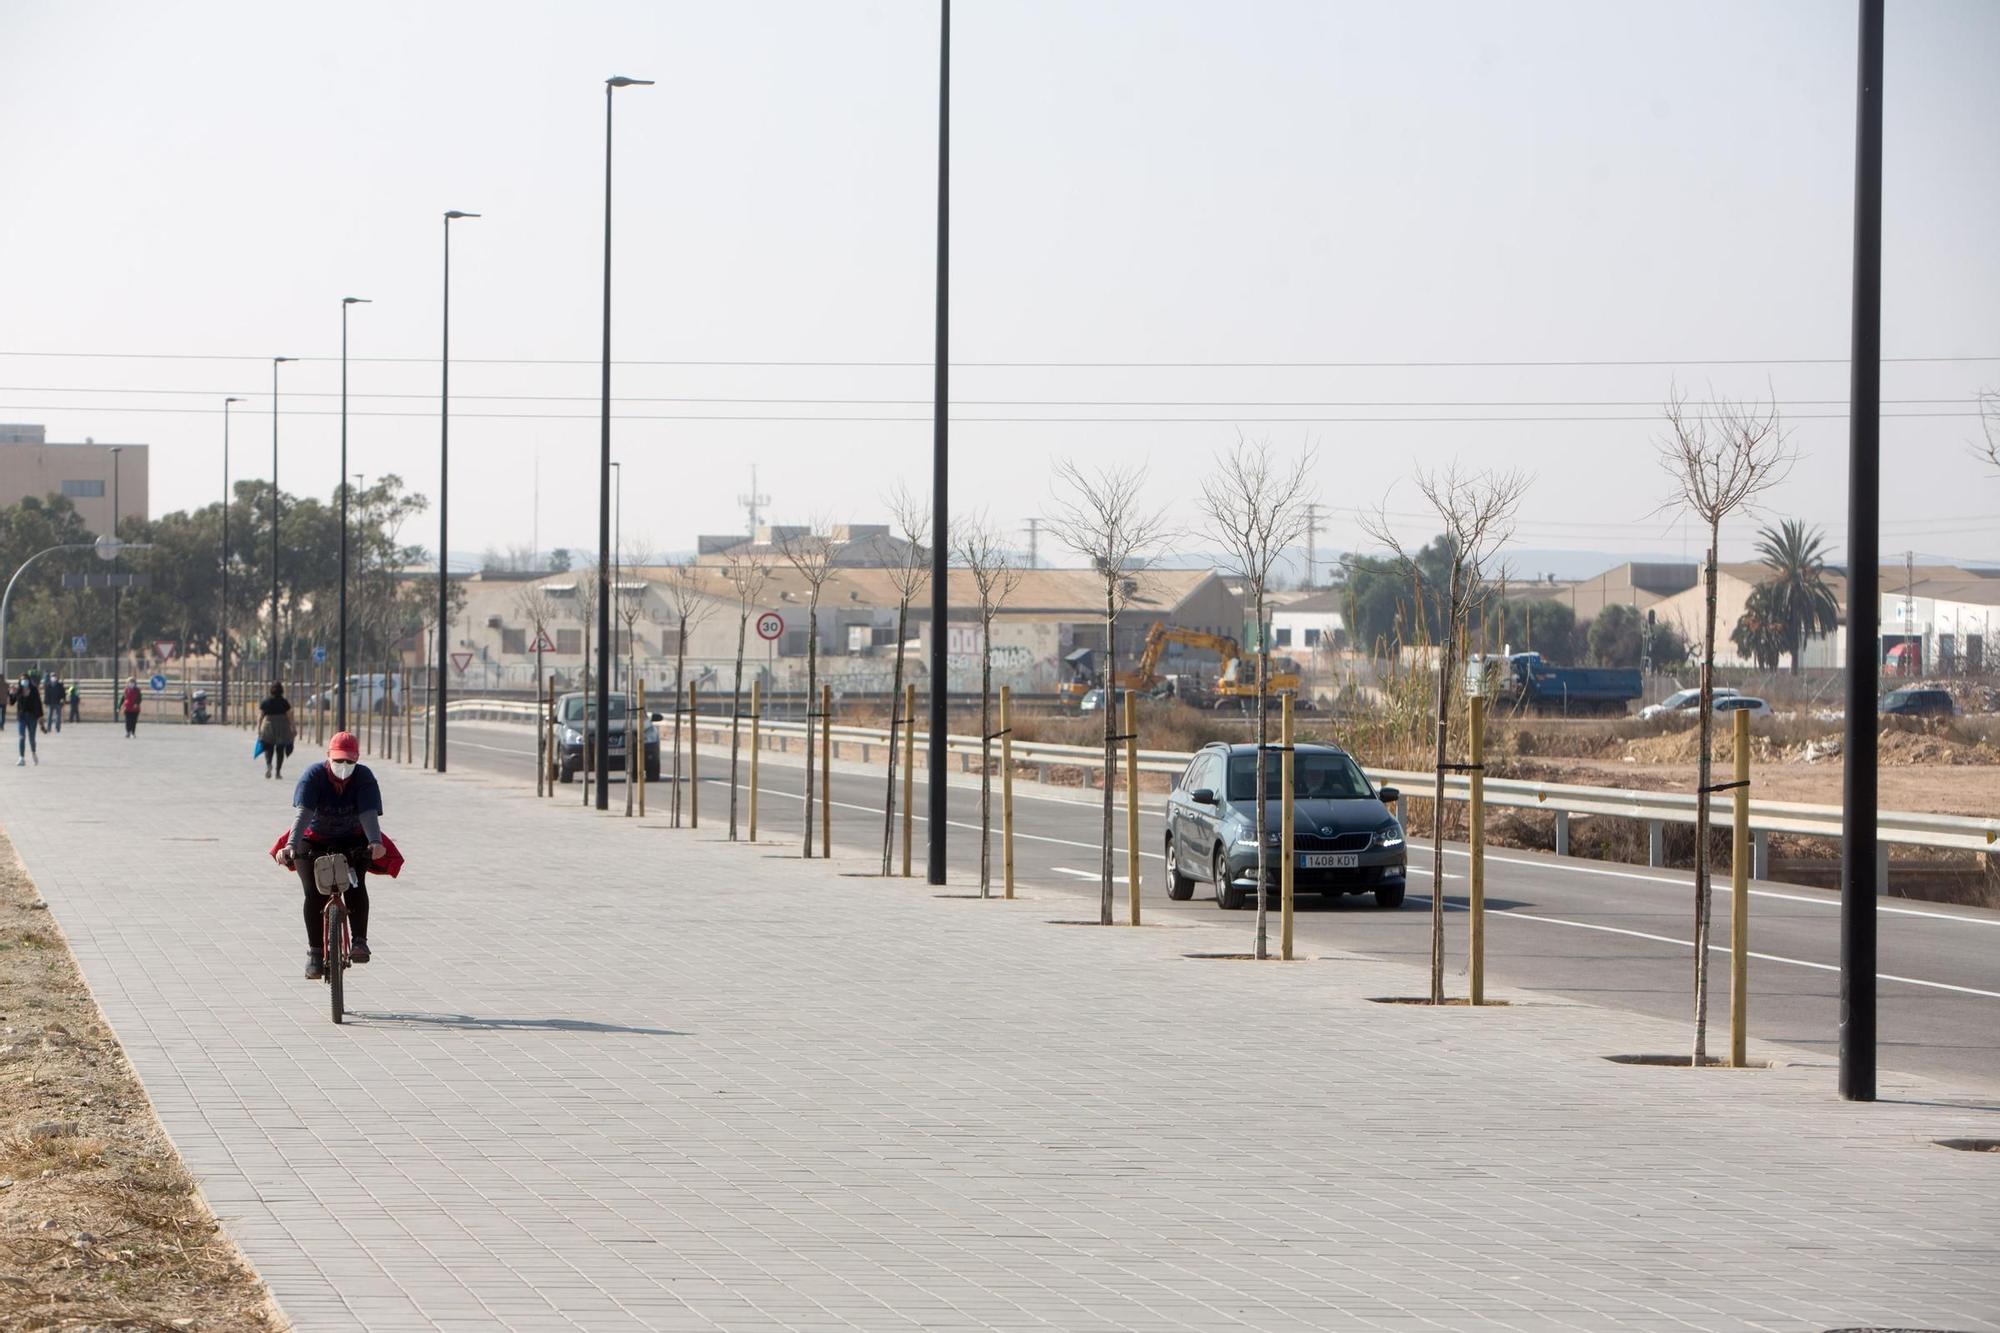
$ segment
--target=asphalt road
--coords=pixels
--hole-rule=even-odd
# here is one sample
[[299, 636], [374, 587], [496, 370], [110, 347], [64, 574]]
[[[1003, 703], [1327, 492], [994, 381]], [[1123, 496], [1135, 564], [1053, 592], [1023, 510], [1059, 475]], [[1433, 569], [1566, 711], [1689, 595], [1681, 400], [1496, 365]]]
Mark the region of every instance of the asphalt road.
[[[1686, 874], [1504, 850], [1487, 853], [1488, 973], [1491, 984], [1547, 992], [1669, 1018], [1691, 1019], [1692, 879]], [[1887, 900], [1880, 907], [1879, 1062], [1885, 1068], [1932, 1076], [1971, 1090], [2000, 1093], [2000, 912]], [[1837, 894], [1790, 885], [1758, 884], [1751, 888], [1750, 1033], [1831, 1058], [1837, 1053], [1839, 919]], [[1061, 899], [1061, 916], [1095, 916], [1099, 808], [1081, 794], [1033, 795], [1016, 785], [1016, 890]], [[1409, 897], [1401, 910], [1380, 911], [1367, 896], [1327, 903], [1301, 895], [1294, 926], [1298, 951], [1341, 949], [1428, 965], [1430, 854], [1413, 838]], [[1164, 798], [1154, 794], [1141, 809], [1144, 912], [1230, 925], [1233, 938], [1194, 947], [1248, 950], [1253, 945], [1254, 911], [1221, 913], [1207, 884], [1186, 904], [1166, 899], [1161, 853]], [[454, 723], [453, 762], [533, 781], [533, 734], [502, 724]], [[833, 772], [834, 840], [847, 852], [880, 849], [884, 776]], [[802, 827], [803, 769], [767, 755], [761, 766], [760, 838], [798, 840]], [[949, 793], [951, 891], [977, 882], [978, 793], [955, 785]], [[1449, 993], [1464, 994], [1466, 858], [1462, 847], [1446, 844]], [[1729, 888], [1717, 885], [1711, 973], [1711, 1052], [1727, 1048]], [[727, 805], [727, 768], [704, 756], [703, 824], [721, 829]], [[923, 875], [925, 794], [920, 768], [917, 783], [916, 874]], [[1116, 819], [1119, 920], [1124, 914], [1123, 804]], [[655, 817], [667, 788], [648, 789]], [[569, 787], [557, 799], [582, 800], [580, 788]], [[1272, 909], [1269, 926], [1275, 951], [1278, 913]], [[992, 871], [998, 893], [998, 829]]]

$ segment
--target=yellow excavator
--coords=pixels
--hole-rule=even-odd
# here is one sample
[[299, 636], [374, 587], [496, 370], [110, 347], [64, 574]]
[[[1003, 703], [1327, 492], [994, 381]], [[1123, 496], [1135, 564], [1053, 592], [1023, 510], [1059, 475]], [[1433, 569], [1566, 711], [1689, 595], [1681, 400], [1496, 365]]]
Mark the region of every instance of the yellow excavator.
[[[1222, 664], [1211, 695], [1217, 708], [1256, 700], [1259, 691], [1255, 678], [1257, 658], [1244, 658], [1236, 638], [1157, 622], [1150, 627], [1135, 669], [1122, 683], [1128, 688], [1150, 693], [1159, 691], [1164, 682], [1157, 669], [1167, 645], [1175, 644], [1214, 653]], [[1263, 692], [1273, 696], [1300, 690], [1301, 679], [1295, 662], [1288, 658], [1274, 658], [1272, 672]], [[1197, 706], [1204, 701], [1189, 697], [1185, 690], [1177, 691], [1186, 701]]]

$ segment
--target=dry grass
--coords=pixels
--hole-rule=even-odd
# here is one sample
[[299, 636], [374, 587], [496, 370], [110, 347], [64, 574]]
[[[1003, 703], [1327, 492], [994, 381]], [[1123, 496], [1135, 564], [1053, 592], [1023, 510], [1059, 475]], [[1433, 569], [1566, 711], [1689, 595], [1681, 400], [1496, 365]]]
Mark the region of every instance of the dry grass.
[[10, 844], [0, 838], [0, 1328], [11, 1330], [273, 1330], [284, 1325], [262, 1284], [218, 1225], [166, 1139], [142, 1088], [112, 1037]]

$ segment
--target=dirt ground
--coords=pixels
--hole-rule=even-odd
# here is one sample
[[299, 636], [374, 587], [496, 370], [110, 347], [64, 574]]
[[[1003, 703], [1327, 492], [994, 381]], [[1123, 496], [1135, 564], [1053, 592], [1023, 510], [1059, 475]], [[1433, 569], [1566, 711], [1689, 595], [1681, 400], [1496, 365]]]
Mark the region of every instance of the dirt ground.
[[[1880, 808], [1981, 817], [2000, 811], [2000, 763], [1984, 764], [1881, 766], [1878, 777]], [[1519, 776], [1582, 785], [1630, 787], [1651, 790], [1694, 790], [1698, 768], [1694, 763], [1641, 765], [1616, 759], [1559, 759], [1514, 764]], [[1795, 761], [1752, 764], [1753, 791], [1757, 799], [1836, 805], [1841, 803], [1841, 769], [1837, 758], [1814, 764]]]
[[163, 1132], [139, 1083], [84, 985], [67, 946], [7, 840], [0, 836], [0, 1328], [11, 1330], [272, 1330], [286, 1327], [263, 1285], [210, 1214]]

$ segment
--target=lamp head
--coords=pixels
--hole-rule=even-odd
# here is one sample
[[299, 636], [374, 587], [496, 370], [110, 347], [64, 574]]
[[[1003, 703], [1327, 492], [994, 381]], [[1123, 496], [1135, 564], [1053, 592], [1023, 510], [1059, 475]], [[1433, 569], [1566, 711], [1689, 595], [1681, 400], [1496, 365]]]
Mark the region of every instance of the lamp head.
[[284, 363], [296, 361], [297, 358], [282, 356], [278, 356], [273, 358], [274, 365]]
[[372, 303], [370, 299], [366, 298], [357, 298], [349, 296], [341, 298], [343, 305], [348, 305], [360, 303]]
[[225, 397], [225, 405], [232, 403], [242, 402], [247, 401], [243, 397]]
[[480, 213], [455, 210], [450, 210], [443, 215], [448, 220], [482, 217]]
[[652, 86], [655, 81], [648, 79], [637, 79], [624, 76], [615, 76], [607, 80], [607, 86], [614, 88], [619, 88], [631, 86]]

